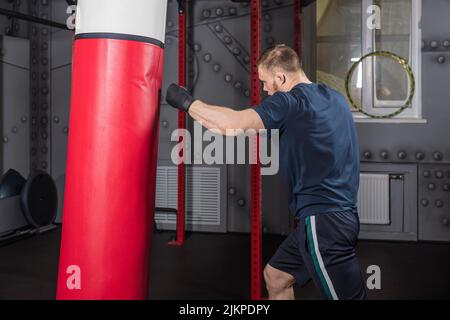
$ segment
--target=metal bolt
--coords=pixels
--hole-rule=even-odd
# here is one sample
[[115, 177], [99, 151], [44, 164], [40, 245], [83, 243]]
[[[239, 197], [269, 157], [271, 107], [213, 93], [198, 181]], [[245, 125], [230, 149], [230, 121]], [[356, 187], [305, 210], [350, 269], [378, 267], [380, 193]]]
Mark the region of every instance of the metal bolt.
[[434, 49], [438, 48], [439, 44], [438, 41], [434, 41], [434, 40], [430, 42], [430, 47]]
[[240, 55], [241, 51], [238, 47], [236, 47], [232, 49], [233, 54], [236, 55]]
[[383, 151], [380, 153], [380, 157], [385, 160], [389, 158], [389, 153], [387, 151]]
[[428, 190], [433, 191], [436, 189], [436, 185], [434, 183], [430, 183], [429, 185], [428, 183]]
[[210, 62], [212, 57], [211, 58], [211, 54], [207, 53], [203, 56], [203, 60], [206, 62]]
[[60, 118], [57, 116], [55, 116], [53, 120], [54, 120], [54, 123], [59, 123], [60, 122]]
[[229, 187], [228, 194], [231, 195], [235, 195], [236, 193], [236, 189], [232, 187], [230, 189]]
[[446, 62], [446, 58], [443, 56], [439, 56], [437, 59], [438, 64], [444, 64]]
[[398, 154], [398, 158], [402, 160], [406, 159], [407, 155], [406, 152], [402, 151], [399, 151]]
[[226, 36], [225, 38], [224, 36], [224, 41], [226, 44], [230, 44], [232, 42], [232, 38], [228, 36]]
[[443, 155], [442, 153], [437, 151], [438, 152], [433, 153], [433, 159], [437, 161], [441, 161], [443, 159]]
[[420, 161], [423, 160], [424, 160], [425, 156], [426, 155], [422, 152], [417, 152], [416, 155], [416, 159]]
[[222, 16], [223, 14], [223, 9], [221, 8], [217, 8], [215, 13], [216, 13], [217, 16]]
[[221, 33], [223, 30], [223, 29], [222, 25], [218, 24], [217, 26], [216, 24], [214, 28], [217, 33]]
[[213, 68], [214, 72], [219, 72], [221, 70], [221, 66], [218, 64], [214, 64]]
[[169, 123], [167, 122], [169, 121], [163, 120], [162, 122], [162, 126], [163, 128], [167, 128]]
[[421, 200], [421, 204], [423, 207], [427, 207], [429, 204], [429, 200], [427, 199], [423, 199]]
[[232, 75], [228, 74], [226, 74], [224, 78], [226, 82], [231, 82], [232, 80]]
[[18, 128], [15, 126], [13, 126], [11, 130], [11, 132], [15, 134], [16, 133], [18, 132]]
[[7, 142], [9, 141], [7, 136], [4, 136], [3, 138], [3, 142], [5, 143], [9, 143]]
[[430, 171], [427, 170], [423, 172], [423, 176], [426, 178], [429, 178], [431, 175]]
[[363, 154], [364, 158], [367, 159], [371, 159], [372, 157], [372, 155], [370, 151], [365, 151]]

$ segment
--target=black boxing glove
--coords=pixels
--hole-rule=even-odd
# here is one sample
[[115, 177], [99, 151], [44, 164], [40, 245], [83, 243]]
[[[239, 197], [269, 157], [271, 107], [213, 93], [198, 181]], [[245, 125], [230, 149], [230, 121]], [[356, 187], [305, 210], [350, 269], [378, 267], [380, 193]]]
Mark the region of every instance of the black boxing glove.
[[195, 100], [186, 89], [176, 84], [171, 84], [168, 88], [166, 94], [166, 99], [167, 103], [173, 107], [183, 111], [188, 112], [189, 109], [192, 104]]

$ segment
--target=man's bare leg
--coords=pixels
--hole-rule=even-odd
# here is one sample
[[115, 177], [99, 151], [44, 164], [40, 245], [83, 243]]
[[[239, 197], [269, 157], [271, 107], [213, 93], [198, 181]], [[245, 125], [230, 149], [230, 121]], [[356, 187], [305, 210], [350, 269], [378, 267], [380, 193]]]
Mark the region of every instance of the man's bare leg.
[[296, 282], [294, 277], [287, 273], [280, 270], [276, 269], [269, 265], [266, 265], [264, 272], [264, 276], [266, 284], [267, 289], [269, 294], [269, 300], [295, 300], [293, 286]]

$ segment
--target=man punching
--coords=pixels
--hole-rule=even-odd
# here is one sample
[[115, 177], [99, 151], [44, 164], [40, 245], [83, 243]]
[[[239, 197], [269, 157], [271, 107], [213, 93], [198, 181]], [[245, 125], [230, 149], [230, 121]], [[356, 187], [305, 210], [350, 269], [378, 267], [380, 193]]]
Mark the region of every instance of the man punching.
[[183, 88], [173, 84], [167, 90], [166, 101], [174, 107], [186, 111], [191, 117], [200, 122], [207, 128], [226, 135], [228, 129], [280, 130], [280, 166], [289, 194], [289, 206], [298, 221], [297, 228], [286, 238], [265, 268], [264, 275], [270, 299], [294, 299], [293, 286], [296, 282], [301, 285], [312, 279], [325, 299], [363, 299], [367, 297], [361, 268], [355, 253], [359, 228], [359, 221], [356, 204], [359, 181], [359, 149], [354, 121], [346, 100], [340, 93], [324, 85], [312, 83], [301, 68], [299, 58], [295, 51], [284, 45], [278, 45], [266, 51], [261, 57], [258, 63], [259, 76], [269, 97], [258, 106], [241, 111], [209, 104], [195, 99]]

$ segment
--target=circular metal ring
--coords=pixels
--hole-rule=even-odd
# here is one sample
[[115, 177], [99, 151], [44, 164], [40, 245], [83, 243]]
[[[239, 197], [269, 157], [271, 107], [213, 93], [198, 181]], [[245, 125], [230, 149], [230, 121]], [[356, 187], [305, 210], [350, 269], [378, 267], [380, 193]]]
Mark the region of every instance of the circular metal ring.
[[[376, 51], [367, 54], [362, 57], [354, 63], [347, 73], [345, 83], [346, 94], [351, 105], [354, 108], [359, 112], [372, 118], [381, 119], [392, 118], [400, 114], [406, 109], [411, 106], [412, 101], [415, 93], [415, 80], [412, 68], [410, 66], [405, 59], [391, 52], [385, 51]], [[390, 58], [400, 64], [407, 74], [410, 81], [411, 87], [409, 96], [405, 104], [396, 111], [390, 114], [384, 115], [374, 115], [367, 112], [363, 110], [362, 106], [358, 106], [354, 101], [351, 96], [349, 87], [350, 81], [354, 71], [359, 64], [365, 59], [373, 56], [378, 56]]]

